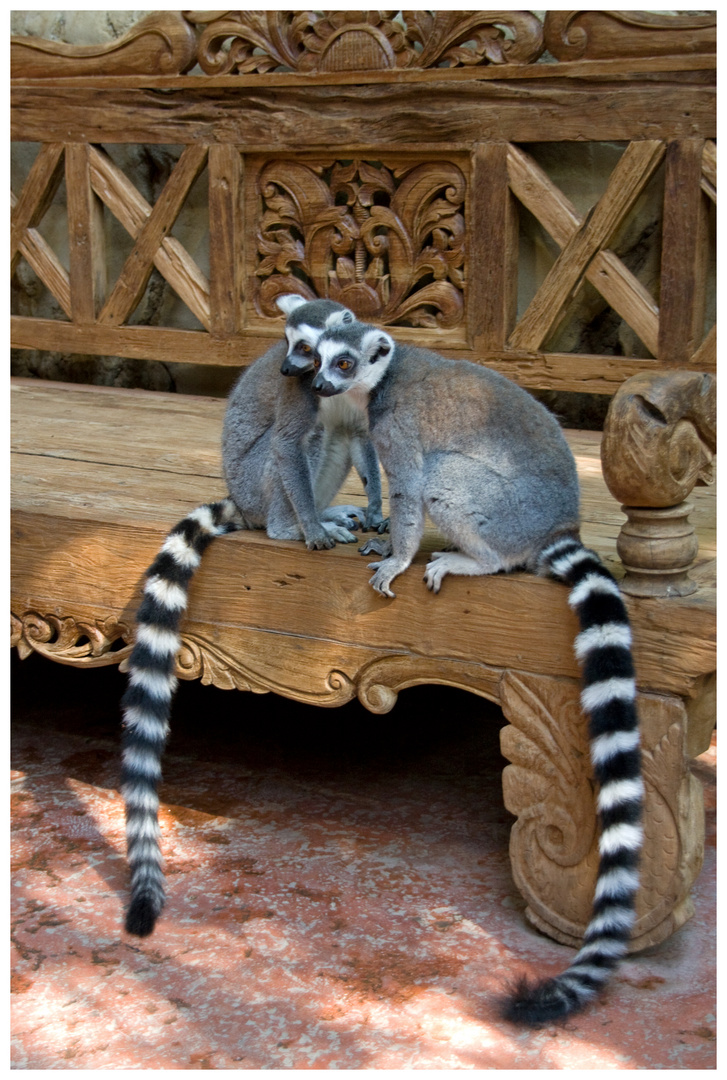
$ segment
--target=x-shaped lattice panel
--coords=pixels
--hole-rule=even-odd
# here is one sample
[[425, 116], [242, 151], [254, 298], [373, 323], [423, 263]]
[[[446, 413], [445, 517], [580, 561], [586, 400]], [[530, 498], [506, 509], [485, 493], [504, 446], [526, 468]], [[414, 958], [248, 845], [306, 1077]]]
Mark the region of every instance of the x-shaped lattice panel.
[[[88, 177], [92, 189], [134, 240], [134, 246], [96, 319], [99, 325], [118, 326], [126, 320], [138, 304], [153, 268], [157, 269], [204, 326], [210, 327], [210, 288], [208, 279], [181, 243], [169, 234], [192, 187], [207, 162], [207, 147], [195, 143], [184, 149], [153, 208], [103, 150], [93, 146], [88, 147]], [[18, 198], [11, 194], [12, 211], [11, 240], [11, 271], [23, 255], [69, 317], [74, 318], [70, 276], [37, 228], [53, 199], [63, 175], [64, 144], [48, 144], [42, 146]], [[67, 174], [68, 198], [87, 197], [88, 193], [70, 189], [79, 180]]]

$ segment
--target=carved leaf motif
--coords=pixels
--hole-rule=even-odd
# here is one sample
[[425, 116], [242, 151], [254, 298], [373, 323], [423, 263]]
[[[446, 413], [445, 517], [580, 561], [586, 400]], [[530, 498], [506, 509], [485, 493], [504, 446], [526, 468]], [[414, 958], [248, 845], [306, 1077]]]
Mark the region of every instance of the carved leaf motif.
[[463, 320], [464, 261], [466, 178], [454, 162], [421, 163], [391, 168], [384, 162], [350, 161], [306, 163], [276, 160], [263, 166], [258, 181], [261, 207], [256, 276], [262, 280], [258, 297], [258, 311], [273, 318], [280, 314], [272, 305], [279, 292], [296, 290], [290, 280], [305, 281], [312, 294], [341, 301], [362, 317], [417, 326], [453, 327]]
[[11, 40], [11, 72], [13, 77], [48, 78], [81, 75], [176, 74], [188, 71], [195, 63], [196, 39], [192, 28], [179, 12], [154, 12], [143, 19], [118, 40], [100, 45], [73, 45], [31, 37], [16, 37]]
[[671, 15], [642, 11], [555, 11], [546, 12], [544, 27], [545, 46], [557, 60], [599, 59], [632, 56], [678, 55], [682, 53], [714, 52], [716, 48], [716, 13]]
[[[245, 12], [225, 12], [223, 17], [208, 23], [199, 38], [198, 59], [201, 67], [207, 74], [250, 73], [263, 73], [278, 67], [297, 68], [301, 30], [301, 15], [290, 12], [270, 12], [249, 11]], [[187, 13], [191, 21], [202, 22], [197, 13]]]
[[[576, 867], [591, 851], [595, 835], [595, 814], [585, 717], [581, 714], [578, 685], [572, 682], [509, 672], [503, 678], [503, 707], [508, 718], [517, 717], [517, 735], [503, 732], [503, 747], [507, 745], [506, 755], [519, 770], [518, 777], [526, 783], [508, 784], [507, 807], [521, 816], [518, 825], [527, 821], [528, 842], [562, 867]], [[533, 793], [543, 790], [544, 780], [547, 800], [533, 805]]]
[[[422, 44], [422, 51], [416, 61], [416, 66], [429, 67], [446, 62], [451, 66], [491, 63], [531, 63], [543, 52], [543, 28], [538, 18], [530, 12], [509, 12], [477, 11], [473, 12], [437, 11], [432, 19], [430, 13], [408, 12], [403, 13], [407, 23], [409, 35]], [[501, 27], [506, 27], [510, 36], [506, 35]]]
[[[578, 684], [545, 676], [505, 672], [501, 685], [503, 707], [511, 726], [501, 732], [503, 754], [513, 763], [504, 770], [503, 783], [506, 807], [519, 817], [511, 833], [511, 854], [514, 879], [528, 903], [528, 915], [539, 928], [570, 945], [579, 943], [589, 917], [597, 869], [596, 812], [591, 787], [585, 719], [580, 713]], [[701, 860], [699, 836], [703, 820], [701, 794], [686, 765], [684, 745], [687, 717], [681, 700], [639, 693], [638, 704], [643, 746], [644, 804], [644, 844], [633, 946], [636, 950], [664, 939], [688, 914], [684, 906]]]
[[276, 692], [313, 704], [334, 706], [346, 703], [355, 695], [355, 689], [351, 680], [345, 673], [335, 670], [330, 672], [326, 680], [324, 689], [319, 693], [291, 693], [295, 689], [248, 668], [236, 657], [196, 634], [183, 634], [182, 645], [177, 657], [176, 672], [178, 677], [188, 680], [199, 678], [204, 685], [213, 685], [221, 689], [235, 689], [261, 693]]
[[383, 11], [283, 12], [246, 11], [217, 13], [187, 12], [188, 21], [202, 25], [198, 56], [201, 67], [209, 74], [260, 73], [279, 68], [304, 72], [366, 71], [387, 69], [533, 62], [543, 51], [543, 26], [531, 12], [466, 11], [404, 12]]
[[105, 619], [77, 620], [73, 617], [60, 617], [53, 615], [42, 615], [35, 611], [28, 611], [19, 616], [11, 613], [11, 642], [17, 649], [22, 659], [34, 652], [66, 665], [84, 667], [96, 667], [121, 663], [131, 652], [131, 644], [115, 650], [111, 647], [120, 639], [128, 641], [129, 627], [112, 616]]

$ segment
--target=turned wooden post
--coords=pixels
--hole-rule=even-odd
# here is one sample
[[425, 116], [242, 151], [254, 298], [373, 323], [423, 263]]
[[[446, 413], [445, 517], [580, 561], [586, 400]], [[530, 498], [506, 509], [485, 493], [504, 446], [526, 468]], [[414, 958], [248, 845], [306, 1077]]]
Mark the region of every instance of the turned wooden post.
[[624, 592], [638, 596], [684, 596], [698, 588], [687, 572], [697, 556], [698, 540], [688, 517], [693, 505], [686, 501], [695, 485], [713, 483], [713, 458], [716, 451], [716, 385], [712, 375], [676, 370], [668, 373], [641, 373], [626, 381], [614, 396], [605, 423], [601, 453], [604, 479], [612, 495], [620, 501], [628, 519], [622, 528], [616, 546], [627, 574], [620, 584]]

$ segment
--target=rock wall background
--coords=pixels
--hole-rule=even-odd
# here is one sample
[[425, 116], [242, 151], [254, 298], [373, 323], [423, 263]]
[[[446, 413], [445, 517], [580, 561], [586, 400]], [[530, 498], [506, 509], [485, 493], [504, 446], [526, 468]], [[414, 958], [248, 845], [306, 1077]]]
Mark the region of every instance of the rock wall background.
[[[12, 374], [99, 384], [217, 395], [225, 395], [237, 374], [228, 368], [138, 361], [120, 357], [91, 357], [15, 349], [12, 358]], [[526, 148], [583, 214], [601, 194], [623, 147], [619, 144], [586, 142], [572, 145], [531, 144]], [[634, 356], [649, 355], [631, 329], [607, 305], [588, 282], [573, 305], [571, 316], [548, 347], [558, 351], [599, 352]], [[150, 10], [138, 11], [12, 11], [11, 34], [36, 36], [74, 44], [102, 43], [120, 37]], [[661, 203], [663, 191], [663, 166], [646, 190], [612, 247], [658, 301]], [[115, 146], [106, 148], [151, 204], [156, 201], [181, 150], [174, 146]], [[522, 312], [556, 257], [559, 250], [535, 219], [521, 207], [521, 249], [518, 305]], [[200, 324], [155, 270], [143, 299], [130, 321], [136, 323], [198, 329]], [[206, 274], [209, 270], [207, 219], [207, 178], [204, 172], [193, 188], [173, 231]], [[57, 305], [23, 259], [12, 283], [12, 312], [47, 317], [63, 317]], [[609, 400], [602, 395], [538, 394], [570, 425], [600, 427]], [[66, 266], [68, 252], [64, 184], [39, 228]], [[131, 240], [112, 214], [105, 214], [109, 280], [115, 280], [131, 247]], [[11, 159], [12, 185], [17, 194], [37, 151], [37, 145], [13, 143]], [[711, 325], [715, 312], [707, 313]]]

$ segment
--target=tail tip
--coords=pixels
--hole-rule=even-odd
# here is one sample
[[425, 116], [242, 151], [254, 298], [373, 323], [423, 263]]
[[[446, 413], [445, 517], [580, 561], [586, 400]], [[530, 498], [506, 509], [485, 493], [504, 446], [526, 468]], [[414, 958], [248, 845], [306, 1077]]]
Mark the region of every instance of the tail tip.
[[519, 1026], [538, 1028], [550, 1023], [565, 1020], [569, 1015], [582, 1007], [583, 1003], [577, 997], [560, 986], [555, 979], [549, 979], [532, 981], [523, 976], [503, 994], [499, 1001], [499, 1011], [501, 1018]]
[[133, 899], [126, 914], [125, 928], [127, 932], [139, 937], [145, 937], [151, 934], [154, 929], [161, 907], [146, 895]]

